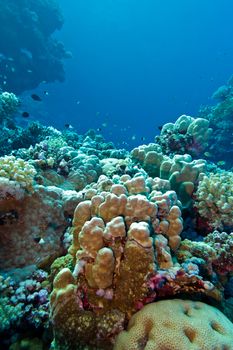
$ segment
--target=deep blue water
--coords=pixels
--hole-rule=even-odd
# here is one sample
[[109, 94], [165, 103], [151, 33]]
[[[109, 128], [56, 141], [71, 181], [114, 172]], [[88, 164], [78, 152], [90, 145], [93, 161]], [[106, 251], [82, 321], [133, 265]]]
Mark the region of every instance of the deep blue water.
[[98, 0], [59, 0], [65, 19], [65, 23], [61, 31], [55, 35], [64, 42], [66, 48], [72, 52], [73, 57], [65, 62], [66, 72], [66, 82], [53, 84], [46, 87], [41, 86], [39, 90], [47, 89], [50, 93], [44, 100], [43, 109], [47, 110], [46, 121], [60, 128], [66, 123], [70, 123], [80, 132], [84, 132], [91, 127], [100, 129], [107, 140], [112, 140], [119, 146], [126, 142], [130, 147], [153, 140], [158, 131], [158, 126], [169, 121], [173, 121], [181, 114], [195, 115], [201, 104], [212, 104], [210, 96], [220, 85], [224, 84], [233, 72], [233, 47], [232, 43], [233, 31], [232, 13], [233, 9], [233, 0]]

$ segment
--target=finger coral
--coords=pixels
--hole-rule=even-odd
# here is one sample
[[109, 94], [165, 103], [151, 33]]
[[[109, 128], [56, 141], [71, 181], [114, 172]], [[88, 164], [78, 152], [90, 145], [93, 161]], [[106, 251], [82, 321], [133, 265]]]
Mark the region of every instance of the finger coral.
[[[85, 345], [91, 349], [111, 349], [115, 337], [134, 313], [144, 305], [160, 297], [167, 297], [176, 295], [180, 293], [201, 293], [219, 298], [219, 294], [215, 291], [212, 283], [203, 279], [199, 274], [199, 270], [197, 265], [186, 262], [180, 265], [172, 260], [180, 244], [180, 233], [183, 227], [179, 202], [174, 191], [164, 191], [152, 190], [153, 186], [153, 179], [148, 180], [139, 174], [132, 178], [128, 174], [112, 179], [102, 175], [97, 183], [84, 189], [84, 200], [75, 209], [72, 228], [73, 240], [69, 253], [73, 256], [75, 265], [72, 270], [66, 267], [59, 271], [54, 280], [54, 289], [51, 295], [51, 319], [53, 323], [55, 339], [54, 343], [55, 349], [81, 349]], [[93, 337], [86, 337], [90, 331]], [[158, 180], [154, 184], [158, 187]], [[100, 333], [100, 324], [102, 328]]]

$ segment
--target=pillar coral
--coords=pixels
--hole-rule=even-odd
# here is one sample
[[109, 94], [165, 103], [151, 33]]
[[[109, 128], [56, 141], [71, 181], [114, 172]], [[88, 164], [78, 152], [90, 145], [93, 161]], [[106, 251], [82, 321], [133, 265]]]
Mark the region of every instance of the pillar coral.
[[176, 295], [176, 293], [197, 292], [206, 293], [214, 287], [204, 282], [200, 276], [195, 276], [184, 270], [181, 265], [174, 263], [173, 257], [180, 243], [179, 235], [182, 229], [182, 220], [177, 197], [174, 191], [168, 191], [164, 193], [150, 189], [147, 185], [146, 179], [141, 176], [136, 176], [132, 179], [127, 175], [111, 180], [105, 176], [100, 176], [98, 183], [88, 187], [84, 190], [84, 200], [76, 207], [73, 220], [73, 242], [68, 252], [74, 257], [75, 266], [73, 271], [65, 268], [58, 273], [54, 281], [54, 289], [51, 295], [51, 317], [54, 328], [54, 345], [57, 350], [69, 349], [81, 349], [84, 345], [89, 349], [111, 349], [116, 335], [120, 332], [133, 314], [145, 304], [154, 300], [159, 296]]

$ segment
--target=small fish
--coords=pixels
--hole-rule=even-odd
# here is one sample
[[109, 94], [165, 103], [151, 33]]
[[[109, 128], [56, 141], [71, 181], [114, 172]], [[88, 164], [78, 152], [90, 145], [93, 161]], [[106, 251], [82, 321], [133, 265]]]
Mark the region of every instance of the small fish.
[[38, 243], [41, 245], [45, 244], [45, 241], [42, 237]]
[[102, 123], [103, 128], [104, 127], [107, 127], [107, 123]]
[[44, 91], [44, 95], [48, 96], [49, 95], [48, 91]]
[[136, 140], [136, 136], [134, 134], [131, 138], [132, 140]]
[[22, 117], [27, 118], [31, 115], [29, 113], [25, 111], [26, 112], [22, 112], [21, 116], [22, 114]]
[[73, 126], [72, 125], [67, 123], [68, 124], [66, 124], [63, 126], [67, 129], [73, 129]]
[[217, 164], [219, 166], [223, 166], [227, 163], [224, 161], [218, 161]]
[[97, 131], [101, 131], [102, 129], [101, 128], [97, 128]]
[[163, 125], [159, 125], [161, 126], [158, 126], [158, 129], [161, 131], [163, 127]]
[[36, 94], [32, 94], [31, 97], [33, 100], [38, 101], [42, 101], [41, 97]]
[[81, 104], [80, 103], [80, 101], [77, 101], [77, 105]]
[[141, 141], [145, 141], [146, 138], [142, 136], [141, 139]]
[[204, 155], [206, 157], [211, 157], [212, 156], [210, 152], [205, 152]]

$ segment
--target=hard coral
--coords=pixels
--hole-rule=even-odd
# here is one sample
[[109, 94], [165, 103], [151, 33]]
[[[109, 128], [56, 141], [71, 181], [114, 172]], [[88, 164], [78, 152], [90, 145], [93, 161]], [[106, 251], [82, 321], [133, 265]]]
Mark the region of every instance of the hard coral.
[[[196, 293], [208, 295], [219, 300], [220, 294], [209, 281], [205, 281], [199, 274], [198, 266], [185, 261], [182, 265], [173, 262], [173, 258], [180, 243], [180, 233], [182, 229], [181, 213], [175, 192], [153, 190], [153, 186], [157, 187], [159, 182], [150, 178], [148, 180], [139, 174], [132, 178], [127, 175], [110, 179], [105, 176], [101, 176], [96, 184], [87, 187], [83, 192], [85, 200], [78, 205], [74, 214], [72, 231], [73, 235], [73, 241], [69, 251], [74, 258], [75, 266], [73, 270], [65, 268], [58, 273], [54, 281], [54, 289], [51, 295], [51, 317], [55, 331], [55, 343], [57, 349], [81, 349], [84, 344], [92, 349], [111, 349], [116, 335], [133, 314], [144, 305], [160, 297], [170, 297], [181, 293], [185, 294]], [[107, 326], [99, 333], [99, 327], [104, 321]], [[113, 329], [112, 316], [117, 324]], [[90, 332], [94, 335], [91, 339], [86, 335]]]
[[134, 161], [140, 164], [150, 177], [159, 177], [162, 179], [168, 180], [170, 184], [170, 188], [176, 192], [180, 201], [181, 201], [184, 207], [190, 207], [192, 203], [192, 195], [198, 184], [200, 179], [202, 178], [206, 170], [206, 161], [201, 159], [196, 160], [192, 160], [192, 157], [188, 154], [181, 155], [177, 154], [171, 158], [163, 154], [161, 149], [158, 144], [141, 145], [131, 151], [131, 156]]
[[2, 92], [0, 95], [0, 124], [4, 123], [5, 121], [8, 122], [13, 116], [15, 112], [16, 114], [17, 108], [18, 108], [20, 103], [19, 100], [15, 94], [7, 92]]
[[203, 177], [199, 184], [195, 195], [196, 199], [195, 205], [201, 217], [206, 218], [208, 225], [215, 229], [229, 229], [229, 230], [233, 229], [233, 220], [231, 215], [233, 208], [233, 173], [228, 171], [221, 171], [217, 173], [212, 173]]
[[20, 281], [16, 281], [11, 277], [5, 277], [0, 275], [0, 345], [5, 332], [12, 334], [18, 329], [24, 327], [40, 328], [42, 325], [45, 329], [49, 327], [49, 285], [45, 286], [44, 284], [47, 278], [47, 273], [41, 270], [37, 270], [29, 276], [26, 280]]
[[216, 256], [213, 260], [213, 268], [217, 273], [221, 275], [225, 275], [233, 272], [233, 233], [227, 234], [226, 232], [222, 232], [214, 231], [213, 233], [207, 234], [209, 235], [205, 238], [205, 242], [216, 251]]
[[156, 136], [156, 141], [162, 148], [164, 153], [168, 155], [173, 154], [183, 154], [187, 153], [193, 156], [197, 156], [203, 153], [207, 147], [213, 130], [209, 127], [209, 123], [208, 119], [202, 118], [196, 118], [196, 119], [186, 115], [182, 115], [177, 119], [175, 123], [168, 123], [163, 126], [161, 132], [160, 136]]
[[35, 186], [33, 193], [27, 194], [22, 198], [13, 198], [8, 196], [7, 198], [0, 198], [0, 261], [1, 269], [7, 269], [15, 267], [23, 267], [32, 264], [39, 266], [44, 266], [52, 261], [62, 252], [64, 248], [61, 241], [64, 231], [69, 224], [64, 214], [70, 215], [81, 199], [76, 195], [75, 199], [72, 191], [69, 191], [66, 197], [66, 191], [54, 187]]
[[4, 157], [0, 157], [0, 199], [4, 199], [8, 197], [12, 197], [18, 199], [22, 198], [25, 192], [33, 192], [33, 182], [36, 171], [34, 167], [30, 163], [23, 160], [24, 159], [17, 158], [13, 156], [6, 156]]
[[[102, 346], [107, 342], [109, 347], [116, 333], [123, 325], [125, 318], [130, 316], [137, 308], [137, 301], [146, 297], [149, 287], [145, 284], [150, 274], [155, 270], [154, 257], [153, 236], [158, 232], [167, 236], [172, 249], [176, 249], [180, 241], [179, 234], [182, 229], [182, 220], [175, 193], [171, 191], [164, 195], [158, 191], [150, 192], [143, 177], [139, 176], [132, 179], [125, 175], [118, 179], [116, 183], [102, 175], [97, 183], [84, 194], [89, 198], [76, 207], [73, 222], [73, 243], [69, 252], [74, 256], [76, 263], [73, 274], [67, 269], [61, 270], [56, 277], [54, 283], [55, 288], [51, 295], [52, 317], [56, 331], [55, 340], [58, 348], [62, 348], [60, 337], [66, 337], [70, 350], [74, 344], [84, 343]], [[100, 335], [98, 322], [111, 319], [112, 316], [119, 318], [117, 330], [103, 331]], [[86, 339], [87, 330], [81, 325], [88, 316], [94, 339]], [[67, 322], [66, 326], [61, 311], [65, 302], [69, 303], [66, 308]], [[73, 316], [72, 330], [75, 324], [76, 333], [72, 332], [70, 320]], [[63, 318], [63, 325], [59, 324]], [[68, 312], [74, 315], [69, 317]]]
[[188, 300], [176, 300], [169, 300], [161, 301], [147, 305], [140, 311], [133, 316], [130, 321], [128, 326], [128, 330], [120, 333], [116, 340], [114, 350], [162, 350], [166, 349], [173, 350], [184, 350], [191, 349], [213, 350], [218, 349], [233, 350], [233, 324], [217, 309], [201, 302], [196, 302]]

